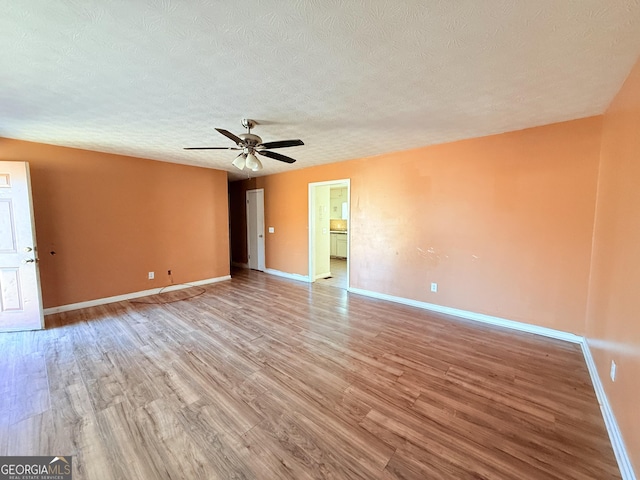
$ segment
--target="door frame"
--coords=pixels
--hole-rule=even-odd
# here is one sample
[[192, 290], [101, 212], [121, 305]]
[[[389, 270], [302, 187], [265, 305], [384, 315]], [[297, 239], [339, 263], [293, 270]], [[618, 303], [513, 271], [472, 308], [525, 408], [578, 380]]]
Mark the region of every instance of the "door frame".
[[350, 264], [351, 254], [350, 250], [351, 230], [351, 193], [350, 178], [325, 181], [308, 183], [308, 186], [308, 280], [312, 283], [316, 281], [315, 276], [315, 202], [314, 187], [338, 185], [347, 187], [347, 272], [347, 282], [346, 289], [350, 289]]
[[[252, 220], [249, 215], [249, 198], [250, 194], [256, 194], [256, 198], [260, 198], [261, 201], [256, 203], [257, 220], [256, 231], [258, 235], [258, 239], [257, 250], [258, 254], [257, 269], [259, 271], [265, 271], [266, 269], [265, 229], [264, 212], [264, 190], [263, 188], [247, 190], [245, 196], [246, 200], [247, 244], [247, 265], [251, 269], [250, 252], [251, 239], [250, 230], [250, 223]], [[262, 231], [260, 234], [260, 216], [262, 219]]]

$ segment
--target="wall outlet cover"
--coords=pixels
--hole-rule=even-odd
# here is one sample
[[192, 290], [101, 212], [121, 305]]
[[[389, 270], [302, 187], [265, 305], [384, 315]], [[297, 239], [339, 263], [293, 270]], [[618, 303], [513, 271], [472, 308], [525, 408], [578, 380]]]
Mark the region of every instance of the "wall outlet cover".
[[154, 272], [149, 272], [148, 275], [148, 279], [150, 280], [154, 279]]
[[438, 290], [438, 284], [436, 283], [431, 283], [431, 292], [437, 292]]

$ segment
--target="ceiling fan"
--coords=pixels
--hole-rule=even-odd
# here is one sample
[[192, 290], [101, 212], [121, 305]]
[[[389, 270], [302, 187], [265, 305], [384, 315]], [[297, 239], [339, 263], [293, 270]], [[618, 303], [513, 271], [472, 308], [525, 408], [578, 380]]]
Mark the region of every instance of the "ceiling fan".
[[216, 128], [218, 132], [235, 142], [237, 147], [185, 147], [184, 150], [241, 150], [241, 153], [233, 160], [232, 165], [241, 170], [245, 168], [254, 171], [262, 170], [263, 166], [259, 159], [256, 157], [256, 153], [276, 160], [288, 163], [294, 163], [296, 160], [287, 156], [274, 152], [268, 150], [273, 149], [304, 145], [301, 139], [275, 141], [263, 143], [261, 137], [251, 133], [251, 129], [257, 125], [256, 121], [249, 119], [243, 119], [242, 122], [243, 127], [247, 128], [247, 132], [237, 136], [230, 132], [224, 129]]

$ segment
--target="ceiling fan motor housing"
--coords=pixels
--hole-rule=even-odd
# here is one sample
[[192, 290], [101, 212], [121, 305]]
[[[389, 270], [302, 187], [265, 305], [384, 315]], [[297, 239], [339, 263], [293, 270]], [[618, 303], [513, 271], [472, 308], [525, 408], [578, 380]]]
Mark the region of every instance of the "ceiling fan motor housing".
[[258, 136], [253, 134], [247, 133], [242, 133], [244, 134], [239, 134], [238, 137], [243, 140], [244, 145], [254, 147], [262, 143], [262, 139]]

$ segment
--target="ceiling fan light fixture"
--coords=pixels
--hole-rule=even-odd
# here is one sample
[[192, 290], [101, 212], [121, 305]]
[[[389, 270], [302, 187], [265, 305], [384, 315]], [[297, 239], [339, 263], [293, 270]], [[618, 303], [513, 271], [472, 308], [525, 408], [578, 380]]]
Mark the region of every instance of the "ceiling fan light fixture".
[[257, 163], [255, 167], [251, 169], [255, 172], [262, 170], [263, 168], [263, 166], [260, 160], [256, 157], [255, 158]]
[[239, 170], [243, 170], [245, 166], [246, 160], [246, 154], [242, 153], [236, 157], [232, 163], [232, 165], [239, 169]]
[[254, 153], [250, 153], [247, 155], [245, 167], [254, 171], [260, 170], [262, 166], [257, 158]]

